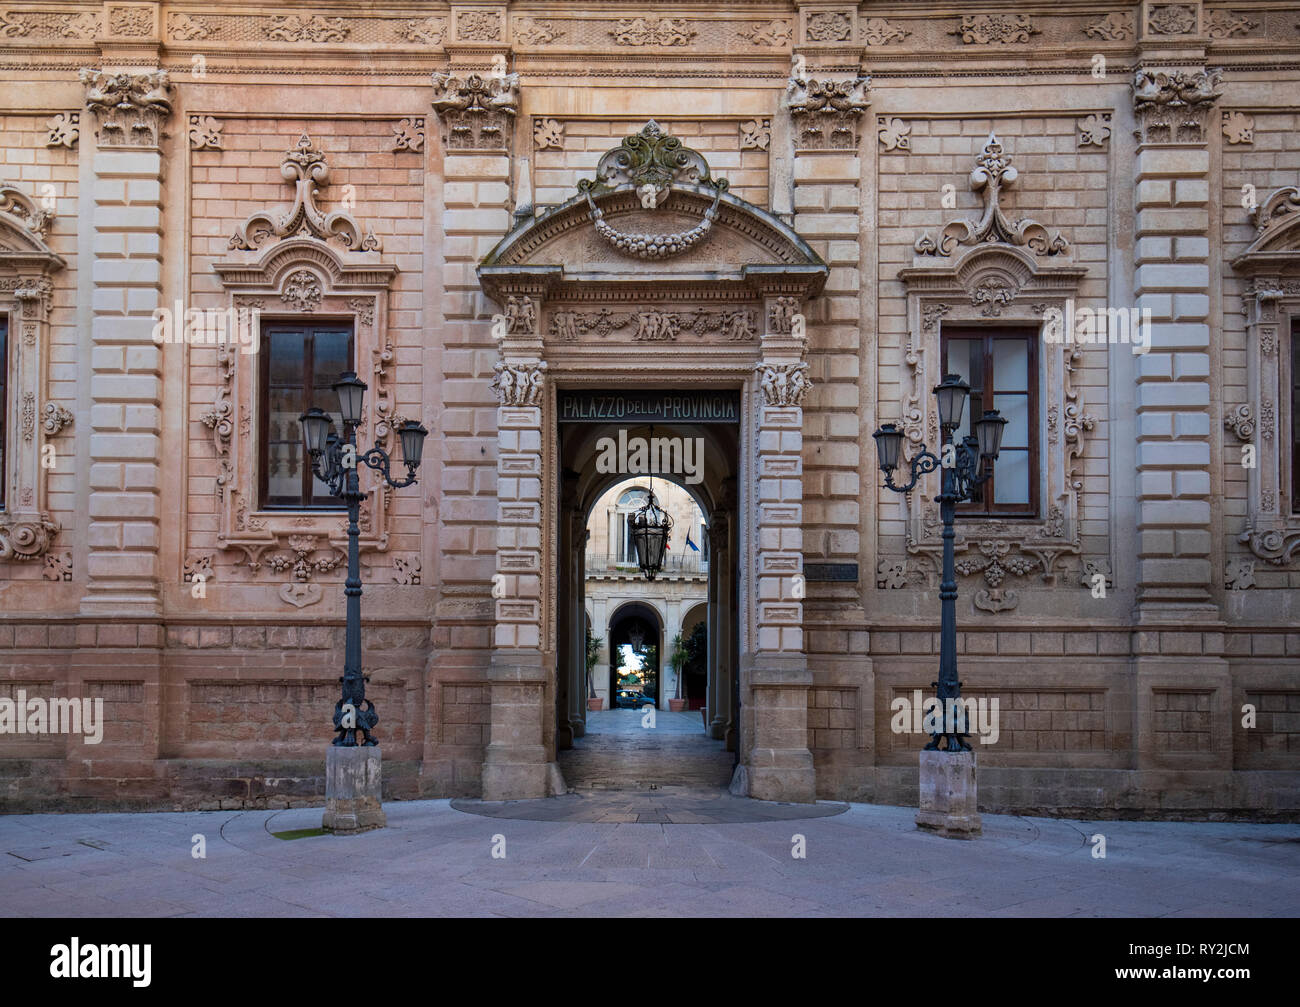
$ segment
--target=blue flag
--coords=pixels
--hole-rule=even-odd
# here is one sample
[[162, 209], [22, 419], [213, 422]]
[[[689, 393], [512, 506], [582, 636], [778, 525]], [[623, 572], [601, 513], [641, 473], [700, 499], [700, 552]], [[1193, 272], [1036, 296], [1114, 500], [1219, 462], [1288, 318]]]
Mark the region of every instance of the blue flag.
[[697, 552], [699, 551], [698, 547], [694, 543], [691, 538], [689, 530], [688, 529], [686, 537], [686, 546], [690, 549]]

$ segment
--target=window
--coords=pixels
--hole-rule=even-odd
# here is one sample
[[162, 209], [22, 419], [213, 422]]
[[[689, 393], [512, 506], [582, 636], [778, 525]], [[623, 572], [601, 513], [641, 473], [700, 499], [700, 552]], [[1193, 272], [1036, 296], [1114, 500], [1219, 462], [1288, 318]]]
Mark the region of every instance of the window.
[[1290, 418], [1290, 430], [1291, 498], [1291, 513], [1300, 515], [1300, 315], [1290, 318], [1291, 345], [1290, 366], [1291, 401]]
[[314, 476], [306, 463], [299, 417], [309, 407], [316, 404], [332, 414], [337, 432], [343, 432], [336, 396], [331, 387], [343, 371], [353, 370], [354, 348], [350, 323], [324, 323], [317, 325], [270, 323], [263, 327], [261, 361], [260, 495], [262, 508], [336, 508], [344, 503], [331, 495], [328, 487]]
[[960, 428], [953, 435], [958, 439], [970, 434], [972, 418], [978, 419], [985, 410], [996, 409], [1008, 420], [993, 477], [980, 488], [980, 498], [962, 507], [962, 511], [993, 516], [1038, 516], [1038, 503], [1037, 328], [955, 328], [941, 327], [942, 372], [961, 375], [972, 388]]
[[6, 450], [7, 438], [8, 392], [7, 382], [8, 372], [8, 317], [0, 314], [0, 510], [5, 509], [5, 489], [7, 485], [7, 463]]

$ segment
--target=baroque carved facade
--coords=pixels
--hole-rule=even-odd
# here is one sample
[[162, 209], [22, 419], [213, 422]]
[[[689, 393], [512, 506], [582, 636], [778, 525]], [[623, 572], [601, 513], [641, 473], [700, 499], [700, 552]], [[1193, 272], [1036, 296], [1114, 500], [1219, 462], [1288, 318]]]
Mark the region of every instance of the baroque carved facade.
[[[565, 393], [652, 390], [735, 395], [733, 425], [709, 427], [704, 498], [715, 552], [711, 627], [735, 638], [716, 670], [736, 676], [735, 700], [711, 687], [709, 725], [736, 743], [754, 797], [909, 800], [919, 739], [890, 731], [890, 702], [934, 681], [940, 542], [933, 473], [902, 498], [881, 489], [870, 431], [897, 422], [909, 459], [940, 436], [934, 395], [955, 339], [1028, 332], [1033, 346], [1026, 456], [1033, 498], [1018, 510], [961, 514], [956, 543], [963, 680], [971, 694], [1002, 698], [1003, 742], [981, 753], [981, 792], [991, 807], [1295, 814], [1299, 735], [1280, 714], [1243, 728], [1242, 705], [1270, 712], [1300, 701], [1300, 510], [1295, 456], [1300, 297], [1299, 15], [1279, 3], [1075, 3], [1015, 12], [916, 5], [761, 3], [720, 12], [672, 5], [338, 4], [319, 14], [266, 5], [67, 2], [0, 10], [5, 107], [0, 177], [0, 308], [6, 356], [0, 562], [0, 687], [106, 696], [108, 762], [71, 740], [0, 741], [0, 758], [38, 766], [8, 796], [47, 807], [75, 797], [196, 806], [232, 786], [242, 802], [303, 797], [277, 791], [324, 743], [341, 649], [345, 528], [337, 510], [271, 504], [262, 481], [291, 433], [268, 431], [266, 333], [279, 328], [346, 333], [353, 369], [370, 385], [359, 439], [391, 449], [406, 418], [431, 430], [418, 487], [392, 493], [363, 482], [362, 545], [367, 655], [393, 794], [517, 796], [554, 789], [555, 748], [583, 731], [571, 670], [579, 511], [600, 488], [583, 474], [584, 447], [562, 430]], [[228, 318], [228, 339], [195, 337], [190, 315]], [[182, 335], [157, 338], [165, 313]]]

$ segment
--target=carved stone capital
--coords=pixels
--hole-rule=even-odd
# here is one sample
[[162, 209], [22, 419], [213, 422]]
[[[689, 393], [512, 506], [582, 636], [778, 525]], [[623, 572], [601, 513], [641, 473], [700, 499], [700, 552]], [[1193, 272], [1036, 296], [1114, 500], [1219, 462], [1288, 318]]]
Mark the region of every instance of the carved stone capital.
[[1146, 144], [1203, 143], [1207, 141], [1209, 115], [1220, 94], [1222, 70], [1216, 69], [1162, 70], [1141, 68], [1136, 71], [1132, 87], [1132, 95], [1139, 129], [1135, 132], [1140, 141]]
[[802, 150], [854, 150], [857, 146], [860, 120], [870, 104], [869, 91], [871, 81], [869, 75], [839, 80], [821, 80], [804, 77], [793, 77], [788, 81], [786, 106], [794, 124], [796, 148]]
[[115, 74], [83, 67], [80, 73], [80, 81], [86, 88], [86, 106], [99, 123], [99, 147], [159, 147], [163, 136], [163, 126], [171, 111], [171, 85], [167, 71], [161, 70], [139, 74], [121, 73]]
[[482, 75], [436, 72], [431, 76], [435, 91], [432, 106], [442, 119], [445, 127], [444, 141], [447, 148], [453, 150], [503, 150], [509, 148], [513, 120], [520, 108], [519, 74]]

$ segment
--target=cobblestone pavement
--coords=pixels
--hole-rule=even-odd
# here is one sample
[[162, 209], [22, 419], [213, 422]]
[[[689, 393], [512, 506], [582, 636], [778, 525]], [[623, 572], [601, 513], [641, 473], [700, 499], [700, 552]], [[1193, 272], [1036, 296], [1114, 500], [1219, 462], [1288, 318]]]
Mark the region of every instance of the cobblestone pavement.
[[[914, 809], [856, 804], [827, 817], [723, 824], [617, 823], [512, 820], [465, 813], [442, 800], [388, 803], [388, 828], [345, 839], [324, 835], [282, 841], [272, 834], [319, 827], [321, 810], [0, 816], [0, 914], [11, 916], [235, 916], [240, 917], [490, 915], [513, 916], [823, 916], [856, 915], [951, 917], [956, 908], [962, 916], [1295, 916], [1300, 908], [1300, 825], [1070, 821], [985, 815], [983, 838], [972, 841], [945, 840], [914, 828]], [[1106, 836], [1106, 859], [1094, 858], [1090, 836]], [[196, 835], [206, 838], [206, 858], [193, 859]], [[351, 879], [346, 899], [339, 898], [340, 878]], [[801, 835], [805, 858], [792, 857]]]
[[574, 748], [558, 752], [558, 762], [570, 790], [583, 791], [609, 789], [624, 790], [677, 785], [709, 789], [727, 786], [731, 780], [736, 755], [725, 750], [724, 742], [707, 737], [700, 711], [671, 712], [655, 711], [654, 727], [645, 727], [645, 714], [630, 708], [588, 713], [585, 736], [575, 739]]

